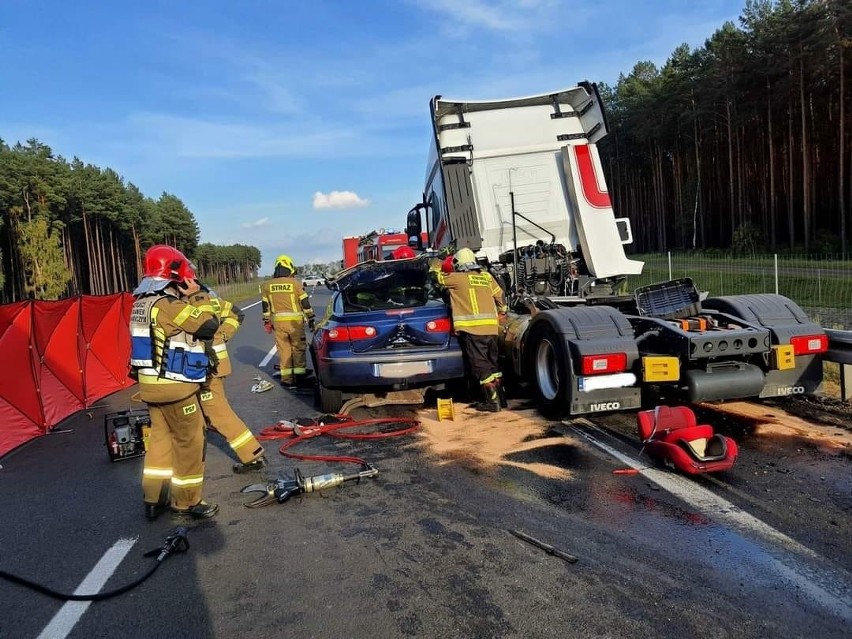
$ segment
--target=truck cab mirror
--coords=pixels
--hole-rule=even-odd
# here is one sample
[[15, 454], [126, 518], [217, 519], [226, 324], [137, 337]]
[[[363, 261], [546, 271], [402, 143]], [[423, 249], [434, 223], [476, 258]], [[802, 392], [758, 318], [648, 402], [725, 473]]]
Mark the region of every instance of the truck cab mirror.
[[419, 204], [409, 211], [407, 218], [406, 232], [408, 239], [408, 245], [419, 250], [423, 250], [422, 231], [422, 223], [420, 209], [425, 208], [423, 204]]

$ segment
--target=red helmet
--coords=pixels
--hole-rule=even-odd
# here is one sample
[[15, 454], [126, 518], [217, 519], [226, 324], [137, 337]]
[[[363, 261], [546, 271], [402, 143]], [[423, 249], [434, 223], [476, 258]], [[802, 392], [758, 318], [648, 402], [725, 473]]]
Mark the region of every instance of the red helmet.
[[451, 255], [446, 258], [442, 261], [441, 268], [442, 272], [446, 273], [450, 273], [454, 272], [453, 256]]
[[416, 254], [413, 249], [407, 246], [401, 246], [394, 250], [391, 255], [391, 259], [396, 260], [404, 259], [408, 259], [416, 257]]
[[177, 282], [182, 282], [195, 278], [195, 272], [188, 258], [182, 253], [173, 247], [165, 245], [154, 245], [146, 251], [144, 259], [144, 269], [143, 276], [166, 279]]

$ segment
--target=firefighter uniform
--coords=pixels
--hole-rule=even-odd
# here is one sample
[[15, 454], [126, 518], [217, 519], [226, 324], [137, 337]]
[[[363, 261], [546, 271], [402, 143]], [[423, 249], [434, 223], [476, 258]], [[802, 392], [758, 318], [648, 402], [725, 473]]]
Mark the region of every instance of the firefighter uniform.
[[205, 454], [205, 432], [203, 418], [197, 395], [208, 371], [209, 359], [202, 339], [211, 339], [219, 325], [215, 313], [196, 308], [167, 289], [139, 295], [132, 306], [130, 327], [132, 343], [131, 365], [137, 376], [141, 399], [147, 403], [151, 420], [151, 432], [143, 470], [143, 488], [146, 512], [152, 520], [156, 515], [155, 507], [163, 507], [170, 503], [173, 510], [188, 512], [202, 504], [202, 494]]
[[191, 297], [190, 301], [196, 308], [215, 314], [221, 323], [212, 341], [211, 370], [199, 394], [200, 406], [205, 418], [212, 428], [226, 438], [229, 445], [240, 460], [234, 467], [234, 472], [244, 472], [248, 470], [259, 470], [265, 466], [264, 452], [263, 448], [243, 421], [232, 408], [225, 393], [225, 379], [232, 371], [226, 344], [240, 327], [245, 314], [229, 301], [223, 300], [211, 292], [203, 290]]
[[272, 324], [279, 357], [281, 380], [282, 385], [293, 386], [298, 379], [306, 377], [306, 337], [304, 323], [307, 320], [311, 326], [314, 320], [314, 312], [300, 281], [295, 278], [295, 267], [289, 257], [281, 255], [276, 261], [275, 277], [261, 286], [264, 325]]
[[485, 402], [474, 405], [482, 410], [499, 411], [501, 401], [501, 382], [502, 374], [499, 369], [497, 339], [500, 324], [498, 314], [507, 312], [503, 291], [490, 274], [473, 267], [469, 271], [448, 273], [433, 267], [438, 285], [449, 293], [454, 331], [462, 349], [468, 374], [478, 381]]

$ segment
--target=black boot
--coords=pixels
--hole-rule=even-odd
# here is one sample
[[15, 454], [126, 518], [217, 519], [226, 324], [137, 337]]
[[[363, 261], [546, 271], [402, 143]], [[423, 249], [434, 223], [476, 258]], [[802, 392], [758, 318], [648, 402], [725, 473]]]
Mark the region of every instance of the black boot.
[[145, 503], [145, 515], [147, 520], [152, 521], [157, 519], [167, 508], [167, 504], [157, 503], [158, 504]]
[[498, 378], [495, 382], [497, 386], [497, 393], [499, 400], [500, 407], [504, 409], [508, 407], [508, 404], [505, 389], [503, 383], [502, 378]]
[[267, 462], [266, 457], [262, 455], [253, 460], [245, 463], [242, 462], [234, 464], [232, 469], [235, 474], [242, 474], [251, 472], [260, 471], [267, 466]]
[[493, 381], [481, 385], [481, 391], [483, 395], [483, 400], [472, 405], [471, 407], [478, 411], [495, 413], [501, 411], [501, 405], [498, 393], [498, 387], [497, 382]]
[[212, 517], [217, 513], [219, 508], [217, 504], [209, 503], [202, 501], [197, 504], [189, 508], [181, 509], [172, 508], [172, 512], [177, 515], [187, 516], [196, 519], [202, 519]]

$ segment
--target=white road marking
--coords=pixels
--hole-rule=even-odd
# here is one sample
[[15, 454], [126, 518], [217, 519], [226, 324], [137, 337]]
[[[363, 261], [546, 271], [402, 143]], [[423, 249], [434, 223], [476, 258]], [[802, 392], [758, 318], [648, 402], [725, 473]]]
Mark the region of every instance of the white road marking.
[[244, 307], [240, 307], [240, 309], [244, 311], [260, 304], [261, 304], [261, 301], [258, 301], [256, 302]]
[[[648, 468], [646, 464], [613, 448], [586, 430], [592, 430], [604, 437], [610, 436], [587, 419], [579, 418], [565, 423], [592, 444], [615, 458], [622, 463], [638, 471], [641, 475], [692, 506], [698, 511], [718, 521], [722, 521], [763, 540], [786, 548], [800, 555], [814, 559], [822, 559], [818, 554], [707, 489], [684, 477], [654, 468]], [[832, 592], [815, 581], [813, 577], [820, 578], [803, 566], [788, 566], [774, 556], [768, 559], [777, 572], [790, 582], [793, 586], [808, 594], [812, 599], [845, 618], [852, 620], [852, 603], [843, 595]], [[833, 582], [830, 576], [819, 580], [827, 584]]]
[[[104, 555], [72, 594], [90, 594], [99, 592], [104, 585], [130, 550], [136, 544], [137, 538], [131, 539], [119, 539]], [[92, 602], [86, 601], [67, 601], [39, 635], [37, 639], [63, 639], [69, 635], [79, 620]]]
[[259, 366], [262, 368], [266, 366], [272, 358], [277, 352], [277, 346], [273, 344], [273, 346], [261, 362]]

